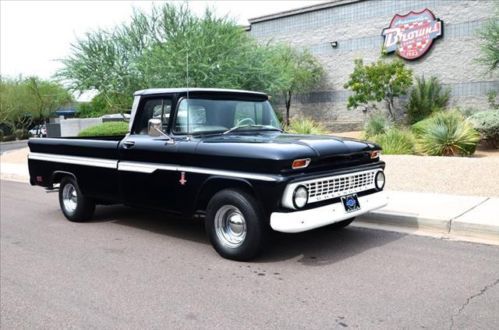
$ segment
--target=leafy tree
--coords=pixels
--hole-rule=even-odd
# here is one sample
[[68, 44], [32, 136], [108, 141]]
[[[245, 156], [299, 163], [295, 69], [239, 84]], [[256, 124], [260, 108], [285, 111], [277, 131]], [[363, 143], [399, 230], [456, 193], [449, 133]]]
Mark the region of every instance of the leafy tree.
[[432, 77], [428, 80], [423, 76], [416, 78], [416, 84], [411, 90], [407, 107], [410, 125], [424, 119], [436, 111], [441, 110], [447, 105], [450, 97], [450, 89], [444, 89], [436, 77]]
[[386, 62], [379, 60], [375, 63], [364, 65], [362, 58], [355, 60], [355, 67], [348, 82], [343, 86], [353, 91], [353, 95], [349, 96], [348, 101], [348, 108], [356, 108], [363, 105], [367, 109], [372, 108], [376, 108], [374, 102], [385, 102], [389, 114], [392, 120], [396, 119], [394, 113], [395, 108], [394, 103], [395, 98], [406, 94], [408, 89], [412, 84], [412, 70], [405, 68], [405, 65], [400, 61]]
[[280, 80], [275, 88], [279, 90], [283, 96], [286, 108], [285, 123], [288, 127], [290, 124], [290, 109], [292, 96], [297, 92], [304, 93], [310, 91], [313, 87], [318, 85], [323, 77], [324, 71], [321, 65], [313, 55], [307, 50], [299, 51], [287, 45], [277, 45], [273, 51], [273, 55], [270, 65], [280, 71], [281, 75], [278, 77]]
[[36, 77], [29, 77], [24, 82], [27, 86], [29, 94], [33, 96], [34, 102], [30, 111], [32, 114], [35, 121], [45, 121], [50, 115], [52, 113], [60, 107], [69, 104], [73, 101], [73, 97], [67, 90], [57, 83], [50, 81], [42, 80]]
[[481, 47], [481, 55], [478, 59], [480, 62], [487, 66], [488, 70], [492, 72], [493, 71], [499, 68], [499, 4], [496, 9], [496, 13], [484, 26], [480, 31], [480, 36], [482, 40]]
[[[89, 33], [72, 45], [72, 55], [62, 60], [64, 68], [58, 72], [58, 77], [66, 81], [73, 90], [83, 91], [93, 89], [97, 90], [101, 98], [106, 101], [107, 112], [121, 112], [130, 108], [133, 92], [140, 89], [156, 87], [214, 87], [259, 90], [272, 94], [303, 87], [302, 78], [293, 78], [287, 67], [275, 65], [274, 55], [278, 53], [278, 46], [259, 44], [233, 21], [226, 17], [218, 18], [208, 9], [201, 18], [192, 14], [186, 4], [177, 4], [165, 3], [149, 12], [135, 11], [129, 23], [120, 25], [110, 30], [100, 30]], [[297, 76], [305, 76], [305, 65]], [[296, 56], [292, 60], [301, 61], [305, 58]], [[304, 65], [310, 62], [307, 58]]]
[[109, 112], [108, 104], [103, 94], [99, 94], [92, 98], [91, 102], [83, 102], [78, 105], [77, 110], [77, 116], [81, 118], [89, 118], [100, 117], [104, 115]]
[[44, 122], [49, 116], [49, 115], [60, 107], [73, 101], [71, 94], [59, 84], [51, 81], [44, 80], [34, 77], [28, 78], [22, 78], [12, 79], [2, 78], [0, 85], [0, 122], [8, 126], [22, 130], [27, 128], [34, 122]]

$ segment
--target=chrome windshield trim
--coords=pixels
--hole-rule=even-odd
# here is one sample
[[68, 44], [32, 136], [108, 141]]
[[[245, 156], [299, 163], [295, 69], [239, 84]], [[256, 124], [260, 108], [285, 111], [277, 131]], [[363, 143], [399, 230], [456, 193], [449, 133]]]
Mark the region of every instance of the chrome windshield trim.
[[76, 156], [72, 156], [53, 154], [32, 152], [28, 154], [28, 159], [43, 161], [48, 161], [60, 163], [99, 167], [117, 169], [118, 160], [105, 159], [99, 158], [86, 157]]

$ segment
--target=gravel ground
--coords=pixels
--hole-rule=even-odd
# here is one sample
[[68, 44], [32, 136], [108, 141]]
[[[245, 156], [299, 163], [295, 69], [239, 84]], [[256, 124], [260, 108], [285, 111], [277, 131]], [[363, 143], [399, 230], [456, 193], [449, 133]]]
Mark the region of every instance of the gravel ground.
[[[458, 195], [469, 195], [490, 197], [499, 195], [499, 150], [495, 151], [481, 151], [474, 157], [438, 157], [403, 155], [382, 155], [382, 159], [387, 163], [386, 169], [387, 179], [387, 189], [392, 190], [444, 193]], [[1, 161], [5, 168], [14, 164], [26, 164], [28, 148], [8, 152], [1, 156]]]
[[[478, 148], [473, 157], [439, 157], [404, 155], [382, 155], [382, 159], [387, 163], [386, 171], [387, 177], [387, 189], [394, 190], [421, 192], [434, 192], [458, 195], [493, 196], [499, 196], [499, 150]], [[332, 134], [338, 136], [361, 139], [362, 132], [354, 131]]]
[[382, 155], [382, 159], [386, 162], [387, 189], [392, 190], [423, 192], [434, 192], [458, 195], [470, 195], [491, 197], [492, 196], [499, 196], [499, 157], [492, 156], [467, 158], [465, 157], [438, 157], [403, 155]]

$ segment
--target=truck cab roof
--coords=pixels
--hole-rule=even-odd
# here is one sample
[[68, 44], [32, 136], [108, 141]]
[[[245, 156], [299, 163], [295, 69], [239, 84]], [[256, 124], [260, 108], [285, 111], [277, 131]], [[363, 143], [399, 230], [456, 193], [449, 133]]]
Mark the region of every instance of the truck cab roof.
[[173, 94], [188, 93], [186, 92], [193, 93], [225, 93], [244, 94], [248, 94], [268, 98], [268, 95], [264, 93], [246, 90], [229, 89], [209, 88], [191, 88], [183, 87], [181, 88], [155, 88], [140, 90], [134, 93], [135, 96], [149, 95], [160, 94]]

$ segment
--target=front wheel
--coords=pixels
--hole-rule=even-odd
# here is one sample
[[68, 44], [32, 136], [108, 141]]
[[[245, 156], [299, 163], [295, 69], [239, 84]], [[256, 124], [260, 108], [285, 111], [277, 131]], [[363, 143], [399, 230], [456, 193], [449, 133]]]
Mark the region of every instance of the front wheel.
[[91, 219], [95, 209], [95, 202], [82, 194], [80, 189], [75, 179], [70, 177], [64, 177], [61, 181], [59, 189], [59, 199], [60, 207], [64, 215], [69, 221], [76, 222], [83, 222]]
[[252, 259], [258, 255], [263, 249], [268, 238], [269, 226], [266, 222], [258, 204], [252, 196], [242, 191], [229, 189], [218, 192], [210, 201], [207, 208], [205, 227], [211, 243], [217, 252], [224, 258], [241, 261]]

